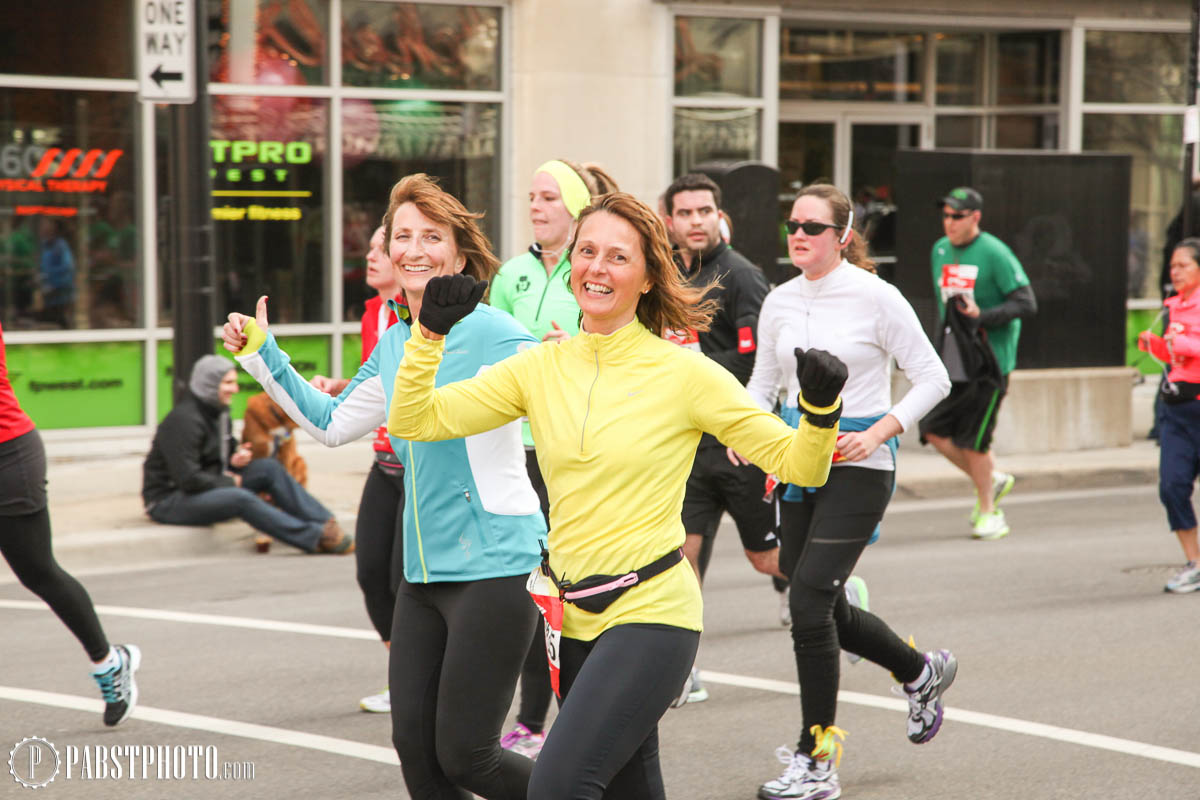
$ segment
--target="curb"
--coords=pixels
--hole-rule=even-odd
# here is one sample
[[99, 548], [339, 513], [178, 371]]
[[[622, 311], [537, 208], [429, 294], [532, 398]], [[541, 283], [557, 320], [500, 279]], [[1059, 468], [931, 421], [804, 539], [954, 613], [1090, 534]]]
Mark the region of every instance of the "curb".
[[[1136, 464], [1125, 467], [1107, 467], [1060, 469], [1049, 467], [1037, 469], [1010, 469], [1016, 479], [1015, 486], [1018, 491], [1040, 492], [1138, 485], [1157, 485], [1159, 467]], [[896, 497], [905, 500], [941, 499], [959, 497], [970, 499], [974, 497], [973, 488], [965, 475], [958, 474], [914, 476], [897, 481]]]

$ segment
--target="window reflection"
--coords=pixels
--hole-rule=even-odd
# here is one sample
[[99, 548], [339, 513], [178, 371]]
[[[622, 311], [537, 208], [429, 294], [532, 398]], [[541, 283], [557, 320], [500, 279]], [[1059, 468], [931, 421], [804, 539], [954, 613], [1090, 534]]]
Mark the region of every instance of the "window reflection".
[[712, 160], [742, 161], [759, 158], [760, 148], [760, 111], [756, 109], [710, 109], [676, 108], [674, 115], [674, 175], [681, 175], [693, 169], [696, 165]]
[[761, 96], [761, 53], [762, 25], [761, 20], [678, 16], [676, 20], [675, 43], [675, 92], [676, 96], [729, 95], [756, 97]]
[[923, 89], [921, 59], [924, 46], [924, 35], [917, 33], [896, 34], [858, 31], [813, 30], [785, 25], [781, 31], [780, 74], [780, 97], [785, 99], [840, 100], [906, 102], [920, 102]]
[[500, 9], [492, 7], [414, 3], [385, 3], [362, 0], [345, 0], [342, 4], [343, 83], [349, 86], [499, 90]]
[[995, 147], [1002, 149], [1058, 149], [1058, 138], [1059, 118], [1057, 114], [1007, 114], [995, 116]]
[[134, 197], [135, 101], [133, 94], [8, 89], [0, 102], [0, 310], [5, 326], [15, 329], [126, 328], [140, 323], [140, 279]]
[[392, 185], [409, 173], [424, 172], [438, 178], [441, 186], [463, 202], [471, 211], [487, 212], [480, 225], [495, 244], [498, 240], [500, 222], [499, 129], [500, 107], [496, 104], [450, 103], [426, 101], [385, 101], [345, 100], [343, 106], [343, 210], [342, 274], [344, 298], [344, 321], [360, 320], [364, 301], [375, 293], [365, 286], [365, 257], [370, 237], [384, 215]]
[[935, 146], [939, 148], [972, 148], [981, 146], [982, 138], [982, 117], [978, 116], [956, 115], [937, 116], [935, 127]]
[[[0, 73], [48, 76], [73, 76], [93, 78], [134, 78], [134, 2], [72, 2], [67, 15], [53, 6], [67, 5], [63, 3], [39, 3], [10, 0], [3, 3], [0, 15]], [[96, 35], [103, 31], [102, 39]]]
[[1187, 104], [1188, 33], [1150, 33], [1089, 30], [1085, 36], [1084, 102], [1152, 103]]
[[216, 49], [210, 60], [210, 80], [225, 83], [283, 85], [306, 85], [328, 83], [327, 41], [328, 37], [328, 0], [208, 0], [210, 28], [216, 31]]
[[942, 105], [979, 105], [983, 103], [983, 64], [985, 56], [984, 39], [983, 34], [952, 34], [938, 33], [936, 39], [937, 104]]
[[1058, 95], [1061, 33], [1053, 31], [998, 34], [997, 39], [997, 91], [996, 102], [1000, 105], [1020, 105], [1053, 104], [1058, 102]]

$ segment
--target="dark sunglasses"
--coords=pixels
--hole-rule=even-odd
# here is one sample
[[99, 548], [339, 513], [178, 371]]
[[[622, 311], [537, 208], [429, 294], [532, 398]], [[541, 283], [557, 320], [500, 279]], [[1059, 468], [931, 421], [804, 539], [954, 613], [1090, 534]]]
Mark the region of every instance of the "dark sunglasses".
[[842, 226], [811, 221], [801, 222], [794, 219], [788, 219], [785, 224], [789, 234], [794, 235], [799, 230], [803, 230], [807, 236], [815, 236], [819, 235], [828, 229], [838, 229]]
[[943, 212], [943, 219], [949, 219], [960, 220], [969, 216], [974, 212], [967, 211], [965, 212], [959, 212], [955, 213]]

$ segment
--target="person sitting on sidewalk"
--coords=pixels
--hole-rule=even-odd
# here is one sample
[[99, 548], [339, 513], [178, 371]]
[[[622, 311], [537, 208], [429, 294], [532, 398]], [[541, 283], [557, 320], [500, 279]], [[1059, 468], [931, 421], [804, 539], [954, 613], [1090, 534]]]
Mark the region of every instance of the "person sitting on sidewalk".
[[[229, 413], [229, 401], [238, 390], [235, 367], [228, 359], [208, 354], [194, 363], [187, 391], [158, 427], [144, 466], [143, 497], [147, 514], [157, 523], [181, 525], [207, 525], [237, 517], [277, 539], [308, 552], [344, 554], [354, 552], [354, 537], [343, 532], [333, 514], [296, 482], [277, 459], [252, 459], [249, 444], [233, 449]], [[275, 506], [259, 497], [259, 493], [270, 494]]]

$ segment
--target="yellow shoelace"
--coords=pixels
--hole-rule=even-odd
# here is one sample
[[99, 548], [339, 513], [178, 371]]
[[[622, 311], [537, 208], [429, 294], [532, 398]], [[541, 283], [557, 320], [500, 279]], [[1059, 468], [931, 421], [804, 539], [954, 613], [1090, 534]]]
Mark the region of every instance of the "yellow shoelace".
[[816, 741], [815, 746], [811, 753], [812, 758], [819, 761], [833, 759], [836, 766], [840, 764], [840, 759], [842, 755], [843, 746], [839, 740], [844, 739], [847, 735], [845, 731], [835, 726], [830, 726], [823, 728], [819, 725], [814, 725], [810, 730]]

